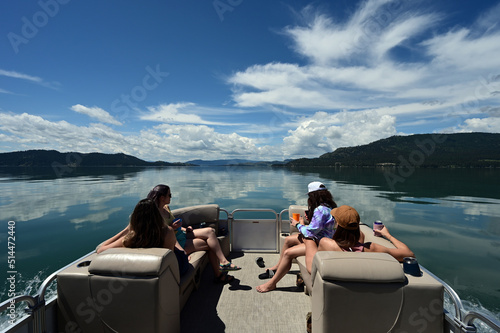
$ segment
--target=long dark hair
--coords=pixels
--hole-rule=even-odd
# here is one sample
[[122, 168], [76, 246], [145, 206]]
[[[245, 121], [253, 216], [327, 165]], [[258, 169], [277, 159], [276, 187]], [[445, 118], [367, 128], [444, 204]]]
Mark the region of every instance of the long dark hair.
[[354, 230], [349, 230], [344, 228], [337, 224], [337, 228], [332, 238], [332, 239], [336, 241], [338, 245], [342, 248], [347, 249], [356, 245], [359, 240], [360, 236], [360, 231], [359, 227]]
[[332, 196], [330, 192], [326, 189], [323, 190], [319, 190], [308, 193], [308, 214], [307, 216], [309, 221], [311, 221], [315, 210], [318, 206], [323, 205], [328, 207], [331, 209], [338, 207]]
[[141, 248], [162, 247], [164, 242], [163, 220], [161, 215], [155, 202], [149, 199], [142, 199], [135, 207], [130, 218], [130, 230], [123, 242], [125, 247], [136, 248]]
[[169, 186], [161, 184], [160, 184], [156, 186], [148, 193], [147, 198], [151, 200], [155, 203], [158, 208], [162, 208], [163, 207], [158, 207], [159, 205], [159, 201], [161, 196], [165, 196], [169, 194], [170, 190]]

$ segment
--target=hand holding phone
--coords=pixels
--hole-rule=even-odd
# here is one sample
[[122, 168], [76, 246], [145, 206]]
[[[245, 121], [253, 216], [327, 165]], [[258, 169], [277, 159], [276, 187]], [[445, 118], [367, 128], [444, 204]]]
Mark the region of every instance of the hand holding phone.
[[172, 223], [172, 227], [173, 229], [177, 229], [181, 227], [182, 225], [182, 221], [179, 217], [178, 219], [175, 219]]

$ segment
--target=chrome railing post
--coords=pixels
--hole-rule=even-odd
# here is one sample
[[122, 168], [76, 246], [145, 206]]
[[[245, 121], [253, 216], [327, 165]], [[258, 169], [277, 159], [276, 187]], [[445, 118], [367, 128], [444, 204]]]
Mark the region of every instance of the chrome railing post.
[[475, 327], [472, 322], [476, 319], [480, 320], [491, 328], [493, 328], [496, 332], [500, 332], [500, 324], [497, 320], [486, 314], [480, 313], [473, 311], [468, 311], [465, 315], [463, 320], [467, 327]]
[[33, 333], [46, 333], [45, 320], [45, 300], [40, 298], [39, 296], [35, 296], [35, 305], [28, 305], [28, 307], [25, 311], [32, 317], [33, 329]]

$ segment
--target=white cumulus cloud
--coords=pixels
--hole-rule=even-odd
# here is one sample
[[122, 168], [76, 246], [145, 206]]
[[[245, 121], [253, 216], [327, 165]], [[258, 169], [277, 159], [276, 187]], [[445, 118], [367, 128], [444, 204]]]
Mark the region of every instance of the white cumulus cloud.
[[326, 112], [320, 111], [311, 116], [300, 119], [298, 126], [295, 130], [290, 130], [288, 135], [283, 140], [285, 156], [299, 156], [316, 157], [328, 152], [331, 152], [338, 148], [343, 147], [360, 145], [369, 143], [381, 138], [391, 136], [397, 134], [395, 127], [395, 117], [387, 115], [380, 116], [376, 111], [369, 111], [351, 112], [345, 111], [334, 114], [330, 114]]
[[194, 103], [185, 102], [187, 103], [180, 103], [162, 104], [158, 106], [154, 106], [148, 107], [148, 112], [143, 113], [140, 117], [141, 120], [153, 121], [162, 123], [173, 124], [194, 124], [217, 125], [224, 125], [223, 123], [213, 122], [205, 120], [195, 113], [201, 112], [205, 112], [205, 108], [200, 108]]
[[122, 123], [117, 120], [106, 111], [101, 108], [97, 107], [87, 107], [80, 104], [79, 104], [71, 106], [71, 110], [72, 110], [79, 113], [84, 114], [92, 118], [99, 120], [100, 122], [107, 123], [115, 125], [122, 125]]

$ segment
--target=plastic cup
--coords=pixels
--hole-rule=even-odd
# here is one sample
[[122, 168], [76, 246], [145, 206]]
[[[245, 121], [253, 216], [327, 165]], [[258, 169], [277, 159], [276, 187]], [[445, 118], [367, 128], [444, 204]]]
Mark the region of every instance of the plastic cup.
[[374, 231], [377, 230], [381, 230], [383, 227], [384, 226], [382, 222], [378, 220], [373, 223], [373, 234], [376, 235], [378, 234]]
[[300, 213], [293, 213], [293, 219], [297, 221], [300, 221]]
[[384, 226], [382, 222], [377, 220], [377, 222], [376, 220], [373, 224], [373, 230], [381, 230], [383, 227]]

